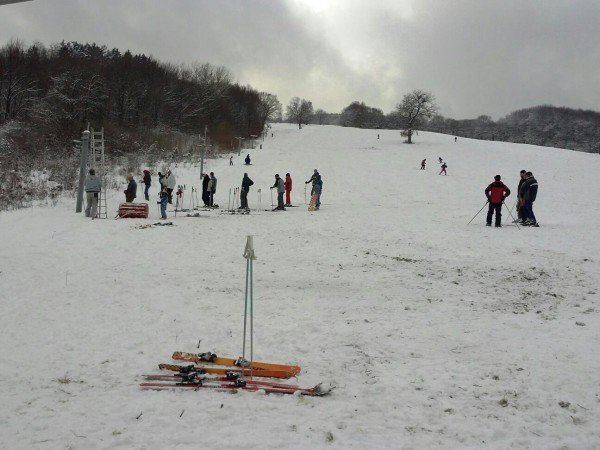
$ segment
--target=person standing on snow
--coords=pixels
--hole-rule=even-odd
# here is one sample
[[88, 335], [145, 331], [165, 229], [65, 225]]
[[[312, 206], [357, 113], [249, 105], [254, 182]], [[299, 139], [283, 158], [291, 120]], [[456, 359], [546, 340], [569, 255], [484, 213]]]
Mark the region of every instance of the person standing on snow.
[[205, 207], [208, 207], [210, 204], [210, 197], [208, 187], [210, 182], [210, 178], [208, 174], [203, 174], [202, 181], [202, 199]]
[[168, 201], [169, 197], [167, 189], [166, 184], [161, 184], [161, 190], [159, 194], [160, 198], [160, 207], [161, 219], [167, 219], [167, 209]]
[[441, 170], [439, 174], [440, 176], [443, 172], [444, 175], [447, 175], [446, 169], [447, 167], [447, 165], [444, 161], [441, 166]]
[[230, 156], [229, 165], [232, 166], [233, 166], [233, 160], [232, 158], [234, 157]]
[[440, 157], [439, 156], [438, 160], [441, 165], [443, 163], [443, 159]]
[[279, 174], [275, 174], [275, 182], [273, 186], [269, 189], [277, 188], [277, 196], [278, 206], [274, 209], [277, 210], [285, 210], [284, 204], [283, 197], [285, 190], [284, 181], [280, 178]]
[[317, 196], [316, 202], [315, 206], [317, 210], [320, 209], [320, 205], [321, 205], [320, 199], [322, 194], [322, 188], [323, 184], [321, 175], [317, 174], [315, 185], [315, 193]]
[[309, 180], [305, 182], [305, 184], [312, 183], [311, 194], [311, 196], [315, 194], [315, 186], [317, 178], [317, 177], [319, 174], [318, 170], [316, 169], [314, 169], [314, 173], [313, 174]]
[[247, 198], [250, 187], [255, 183], [249, 178], [247, 173], [245, 173], [241, 184], [240, 197], [240, 207], [237, 209], [249, 209], [248, 204]]
[[145, 200], [149, 202], [149, 189], [151, 185], [151, 176], [149, 171], [144, 169], [143, 173], [144, 173], [143, 179], [142, 181], [145, 186], [144, 192]]
[[247, 165], [251, 165], [251, 160], [249, 155], [248, 153], [245, 159], [245, 164]]
[[213, 207], [214, 206], [214, 196], [216, 193], [217, 183], [217, 179], [214, 174], [214, 172], [210, 172], [210, 180], [208, 186], [209, 202], [209, 206]]
[[176, 180], [175, 176], [171, 171], [170, 169], [166, 171], [166, 173], [165, 178], [163, 182], [166, 182], [166, 184], [168, 195], [168, 203], [172, 204], [172, 194], [175, 189], [176, 185]]
[[421, 170], [425, 170], [426, 163], [426, 159], [423, 159], [421, 163]]
[[94, 219], [97, 215], [98, 200], [98, 196], [101, 190], [102, 184], [101, 179], [95, 175], [95, 170], [90, 168], [89, 175], [85, 181], [86, 203], [85, 216]]
[[133, 178], [133, 174], [132, 176], [131, 174], [127, 176], [128, 183], [128, 187], [127, 188], [124, 192], [126, 198], [126, 202], [128, 203], [132, 203], [136, 197], [137, 191], [137, 185]]
[[522, 186], [526, 179], [526, 170], [520, 170], [520, 178], [518, 183], [517, 192], [517, 204], [516, 208], [517, 212], [517, 218], [516, 222], [521, 223], [525, 220], [523, 207], [522, 206], [522, 200], [520, 196], [520, 191]]
[[495, 181], [488, 185], [484, 192], [489, 202], [489, 206], [486, 223], [487, 226], [491, 226], [493, 214], [495, 210], [495, 227], [501, 227], [501, 211], [504, 199], [510, 195], [510, 190], [501, 180], [501, 176], [497, 174], [494, 178]]
[[533, 203], [536, 199], [538, 190], [538, 183], [531, 172], [526, 172], [526, 179], [520, 188], [519, 195], [522, 199], [525, 219], [523, 223], [524, 226], [530, 226], [537, 227], [539, 226], [536, 220], [536, 218], [533, 212]]
[[290, 175], [290, 173], [286, 173], [286, 176], [284, 184], [285, 189], [286, 199], [285, 206], [292, 206], [291, 199], [292, 183], [292, 179]]

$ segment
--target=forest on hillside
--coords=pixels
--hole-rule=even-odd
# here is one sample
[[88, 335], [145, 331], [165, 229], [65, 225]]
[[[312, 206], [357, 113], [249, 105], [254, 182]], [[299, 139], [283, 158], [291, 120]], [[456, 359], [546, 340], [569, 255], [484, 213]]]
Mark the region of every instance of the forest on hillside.
[[208, 152], [231, 147], [240, 141], [235, 138], [248, 138], [262, 134], [267, 122], [281, 118], [281, 105], [275, 95], [235, 83], [228, 69], [204, 63], [177, 65], [159, 62], [152, 57], [86, 43], [64, 42], [47, 47], [37, 43], [27, 47], [18, 41], [12, 41], [0, 48], [0, 171], [6, 175], [0, 185], [0, 201], [18, 190], [24, 197], [36, 196], [29, 178], [32, 171], [45, 170], [44, 178], [54, 182], [55, 190], [71, 189], [77, 165], [77, 151], [72, 144], [87, 127], [105, 130], [107, 153], [110, 161], [125, 161], [126, 165], [134, 166], [137, 159], [169, 161], [182, 160], [185, 154], [197, 153], [200, 145], [208, 144]]

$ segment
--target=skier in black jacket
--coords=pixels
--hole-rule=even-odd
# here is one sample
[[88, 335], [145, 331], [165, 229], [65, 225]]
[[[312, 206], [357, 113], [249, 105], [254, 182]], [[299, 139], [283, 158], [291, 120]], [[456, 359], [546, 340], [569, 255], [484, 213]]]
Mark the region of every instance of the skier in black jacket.
[[208, 191], [208, 185], [210, 181], [210, 178], [208, 174], [204, 174], [203, 176], [202, 183], [202, 199], [204, 203], [204, 206], [209, 206], [210, 199], [210, 195]]
[[533, 211], [533, 203], [536, 199], [538, 190], [538, 183], [531, 172], [526, 173], [526, 178], [519, 191], [519, 196], [522, 200], [524, 212], [525, 220], [523, 223], [524, 226], [530, 226], [537, 227], [539, 226]]
[[248, 204], [247, 197], [249, 190], [250, 186], [254, 184], [252, 180], [249, 178], [247, 173], [244, 173], [244, 176], [242, 182], [240, 193], [240, 205], [239, 209], [249, 209]]

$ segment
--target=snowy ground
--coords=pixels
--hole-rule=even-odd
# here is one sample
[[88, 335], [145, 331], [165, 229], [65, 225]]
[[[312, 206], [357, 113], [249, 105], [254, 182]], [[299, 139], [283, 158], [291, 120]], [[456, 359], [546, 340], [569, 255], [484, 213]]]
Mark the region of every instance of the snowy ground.
[[[88, 220], [74, 212], [74, 198], [53, 207], [0, 213], [0, 331], [0, 447], [9, 449], [200, 448], [600, 448], [600, 270], [599, 155], [524, 145], [468, 140], [420, 132], [413, 146], [403, 145], [398, 131], [309, 126], [300, 131], [289, 125], [276, 125], [261, 149], [247, 150], [229, 168], [228, 157], [207, 163], [220, 179], [216, 202], [226, 206], [228, 189], [240, 185], [245, 153], [250, 152], [254, 164], [247, 170], [256, 183], [249, 196], [250, 206], [257, 207], [257, 189], [262, 188], [262, 208], [269, 207], [273, 174], [291, 172], [295, 183], [293, 202], [302, 206], [283, 212], [258, 211], [246, 216], [202, 212], [200, 218], [173, 217], [174, 227], [138, 228], [157, 221], [158, 211], [153, 200], [150, 220]], [[173, 350], [207, 350], [236, 357], [241, 353], [245, 261], [242, 256], [246, 234], [255, 234], [255, 351], [257, 359], [302, 365], [298, 383], [307, 386], [326, 380], [338, 385], [330, 397], [308, 398], [250, 393], [143, 391], [138, 387], [142, 373], [156, 373], [158, 362], [169, 362]], [[485, 228], [483, 211], [469, 226], [465, 225], [485, 202], [483, 190], [497, 172], [515, 190], [519, 169], [533, 170], [541, 186], [535, 209], [541, 228]], [[316, 167], [324, 179], [323, 209], [309, 214], [304, 204], [304, 183]], [[198, 167], [177, 167], [178, 183], [198, 186]], [[437, 176], [439, 155], [448, 161], [448, 177]], [[123, 194], [113, 192], [108, 207], [114, 211]], [[427, 157], [427, 171], [418, 170], [421, 159]]]

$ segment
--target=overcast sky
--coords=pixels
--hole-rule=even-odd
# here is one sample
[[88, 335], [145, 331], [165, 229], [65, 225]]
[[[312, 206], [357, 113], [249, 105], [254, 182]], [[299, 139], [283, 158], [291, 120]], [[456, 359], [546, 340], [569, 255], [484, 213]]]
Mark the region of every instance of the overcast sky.
[[159, 60], [173, 62], [207, 62], [228, 67], [237, 82], [277, 95], [284, 107], [294, 95], [312, 101], [315, 107], [336, 113], [356, 99], [390, 113], [403, 95], [416, 88], [434, 93], [444, 117], [472, 118], [486, 113], [496, 119], [516, 109], [542, 104], [600, 110], [600, 0], [36, 0], [32, 2], [0, 6], [0, 43], [5, 44], [10, 38], [20, 38], [27, 44], [37, 41], [47, 44], [72, 40], [95, 43], [152, 55]]

